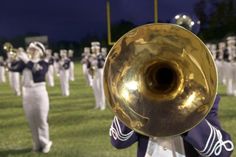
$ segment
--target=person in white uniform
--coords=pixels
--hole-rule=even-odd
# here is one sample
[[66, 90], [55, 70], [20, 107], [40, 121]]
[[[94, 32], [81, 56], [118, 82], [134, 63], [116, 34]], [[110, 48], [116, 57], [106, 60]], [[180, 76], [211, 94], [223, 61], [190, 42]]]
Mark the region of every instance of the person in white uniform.
[[20, 62], [16, 65], [10, 68], [13, 71], [17, 71], [22, 73], [23, 77], [23, 108], [28, 122], [31, 130], [33, 141], [33, 151], [39, 151], [45, 153], [49, 152], [52, 145], [52, 141], [50, 141], [49, 134], [48, 116], [49, 108], [49, 101], [48, 94], [46, 88], [45, 80], [46, 74], [48, 70], [48, 62], [41, 58], [45, 56], [45, 49], [42, 43], [38, 42], [32, 42], [27, 49], [28, 55], [20, 50], [18, 53], [18, 57], [20, 58]]
[[58, 78], [59, 76], [59, 60], [60, 62], [59, 54], [56, 52], [53, 53], [54, 65], [53, 63], [54, 69], [54, 73]]
[[55, 86], [54, 79], [54, 60], [52, 56], [52, 51], [51, 49], [47, 49], [46, 52], [46, 60], [47, 60], [49, 65], [47, 74], [46, 75], [47, 84], [51, 87], [54, 87]]
[[228, 68], [229, 74], [229, 76], [227, 84], [227, 93], [228, 95], [232, 95], [236, 96], [236, 65], [235, 60], [236, 56], [235, 52], [236, 54], [236, 45], [235, 47], [236, 40], [234, 36], [228, 36], [227, 39], [227, 50], [229, 57], [228, 55], [229, 64], [228, 62], [229, 66]]
[[1, 55], [0, 57], [0, 83], [5, 83], [6, 82], [5, 71], [5, 64], [4, 59]]
[[219, 60], [222, 60], [222, 64], [221, 62], [222, 68], [222, 82], [225, 86], [227, 84], [227, 80], [229, 75], [229, 71], [227, 69], [229, 66], [227, 59], [226, 59], [228, 55], [227, 54], [226, 43], [223, 41], [218, 43], [219, 47], [218, 45], [219, 49], [218, 51], [219, 55]]
[[[20, 96], [21, 94], [20, 76], [20, 73], [16, 71], [12, 71], [9, 67], [12, 67], [17, 65], [19, 61], [19, 58], [17, 56], [13, 55], [15, 53], [7, 53], [9, 54], [8, 57], [8, 63], [7, 63], [9, 71], [8, 70], [9, 76], [9, 82], [11, 87], [13, 91], [16, 96]], [[18, 49], [18, 51], [23, 52], [25, 51], [22, 49]]]
[[100, 50], [100, 46], [98, 45], [92, 47], [92, 51], [94, 52], [94, 58], [92, 62], [91, 61], [91, 66], [94, 67], [95, 71], [93, 81], [93, 89], [95, 97], [96, 104], [95, 108], [102, 110], [106, 109], [105, 108], [105, 98], [103, 84], [103, 68], [105, 60], [105, 59]]
[[208, 47], [211, 52], [217, 68], [218, 72], [218, 79], [221, 84], [223, 80], [223, 74], [222, 65], [223, 67], [222, 59], [222, 55], [220, 58], [220, 54], [218, 50], [217, 49], [217, 44], [212, 43], [210, 44], [206, 44], [207, 48]]
[[67, 57], [67, 53], [66, 50], [60, 50], [61, 61], [60, 59], [59, 64], [59, 68], [60, 80], [62, 95], [64, 96], [68, 96], [70, 95], [69, 86], [69, 73], [70, 65], [70, 61]]
[[107, 48], [106, 47], [102, 47], [101, 50], [102, 55], [105, 57], [107, 56]]
[[68, 52], [68, 57], [70, 60], [69, 76], [69, 78], [70, 81], [74, 81], [75, 80], [74, 75], [74, 56], [73, 58], [74, 54], [74, 51], [71, 49], [69, 49]]
[[92, 86], [92, 79], [88, 73], [88, 63], [89, 65], [88, 61], [89, 63], [88, 59], [91, 54], [90, 53], [90, 48], [88, 47], [84, 47], [84, 52], [82, 54], [82, 61], [81, 59], [82, 66], [82, 70], [86, 81], [89, 86]]

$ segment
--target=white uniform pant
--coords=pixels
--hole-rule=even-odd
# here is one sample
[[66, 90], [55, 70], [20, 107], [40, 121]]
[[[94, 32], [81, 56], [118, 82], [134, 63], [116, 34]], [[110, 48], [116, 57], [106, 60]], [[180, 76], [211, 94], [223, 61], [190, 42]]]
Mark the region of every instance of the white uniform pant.
[[9, 72], [10, 78], [9, 77], [10, 84], [14, 92], [17, 96], [20, 96], [21, 95], [20, 82], [20, 73], [18, 72]]
[[0, 83], [5, 83], [6, 81], [5, 72], [5, 68], [2, 66], [0, 66]]
[[227, 91], [226, 90], [227, 94], [228, 95], [233, 95], [233, 88], [232, 90], [233, 86], [233, 71], [232, 64], [227, 62], [225, 63], [224, 64], [224, 81], [226, 85]]
[[229, 63], [227, 62], [222, 62], [222, 81], [223, 85], [226, 85], [227, 84], [227, 80], [229, 77], [229, 68], [228, 70], [229, 66]]
[[[89, 76], [87, 66], [87, 64], [82, 64], [82, 70], [85, 77], [85, 79], [87, 83], [87, 84], [91, 86], [90, 79], [89, 81]], [[92, 80], [91, 81], [92, 83]]]
[[12, 82], [12, 72], [10, 71], [8, 71], [8, 78], [9, 84], [11, 88], [13, 87]]
[[74, 81], [75, 80], [74, 75], [74, 62], [71, 61], [70, 63], [69, 74], [69, 79], [70, 81]]
[[105, 109], [105, 98], [103, 84], [103, 69], [96, 69], [95, 75], [93, 81], [93, 87], [92, 85], [93, 89], [96, 103], [96, 106], [95, 107], [100, 109], [103, 110]]
[[23, 108], [28, 122], [31, 130], [32, 134], [34, 149], [38, 149], [42, 148], [48, 144], [50, 142], [49, 137], [49, 128], [47, 120], [48, 120], [49, 104], [49, 100], [45, 85], [39, 85], [41, 86], [30, 87], [32, 88], [24, 87], [23, 88]]
[[54, 73], [58, 78], [59, 76], [59, 63], [58, 62], [54, 62], [53, 66], [54, 68]]
[[218, 73], [218, 79], [219, 83], [223, 83], [223, 71], [222, 66], [223, 66], [221, 61], [216, 60], [216, 65]]
[[69, 86], [69, 70], [60, 70], [60, 80], [62, 95], [65, 96], [69, 96], [70, 95]]
[[47, 82], [50, 87], [54, 87], [55, 83], [54, 82], [54, 68], [51, 64], [48, 69], [48, 71], [46, 76]]
[[233, 63], [232, 66], [232, 91], [234, 96], [236, 96], [236, 63]]

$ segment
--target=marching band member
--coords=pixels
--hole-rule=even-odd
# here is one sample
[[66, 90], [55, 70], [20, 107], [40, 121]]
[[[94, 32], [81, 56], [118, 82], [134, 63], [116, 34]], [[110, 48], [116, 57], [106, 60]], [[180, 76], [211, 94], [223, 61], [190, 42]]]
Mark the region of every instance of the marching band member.
[[48, 49], [46, 51], [46, 59], [48, 60], [49, 68], [48, 66], [48, 71], [46, 75], [46, 79], [48, 84], [50, 87], [54, 87], [55, 83], [54, 82], [54, 60], [52, 56], [52, 50]]
[[96, 56], [95, 49], [94, 47], [96, 46], [92, 46], [91, 48], [92, 52], [91, 56], [90, 54], [88, 61], [89, 59], [88, 69], [89, 75], [91, 79], [93, 92], [94, 93], [95, 101], [95, 109], [99, 109], [100, 107], [100, 102], [99, 87], [99, 82], [96, 77], [97, 61]]
[[105, 59], [101, 53], [100, 50], [100, 42], [98, 45], [98, 42], [93, 42], [92, 49], [93, 54], [92, 55], [91, 67], [94, 71], [93, 81], [93, 85], [92, 87], [94, 92], [96, 104], [95, 108], [102, 110], [106, 109], [105, 108], [105, 97], [103, 87], [103, 67], [105, 60]]
[[[110, 131], [111, 142], [113, 146], [119, 149], [126, 148], [137, 142], [138, 143], [137, 156], [140, 157], [203, 157], [201, 156], [210, 157], [230, 157], [231, 154], [234, 148], [230, 135], [223, 130], [218, 119], [218, 107], [220, 99], [220, 96], [217, 95], [214, 102], [213, 106], [207, 116], [198, 124], [183, 134], [169, 137], [150, 137], [142, 135], [132, 130], [126, 126], [116, 117], [114, 119], [111, 126]], [[138, 122], [133, 123], [139, 123]], [[139, 126], [142, 127], [142, 125]]]
[[59, 60], [60, 62], [59, 54], [56, 52], [54, 52], [53, 56], [54, 62], [53, 67], [54, 65], [54, 72], [57, 77], [59, 77]]
[[107, 56], [107, 48], [106, 47], [102, 47], [101, 50], [102, 55], [105, 57]]
[[84, 52], [82, 54], [82, 61], [81, 59], [82, 66], [82, 70], [85, 77], [85, 79], [88, 85], [92, 86], [92, 79], [90, 75], [88, 73], [88, 67], [89, 61], [88, 61], [90, 54], [90, 49], [89, 47], [85, 47], [84, 50]]
[[12, 73], [9, 69], [9, 68], [11, 65], [12, 59], [13, 61], [13, 56], [9, 53], [7, 53], [6, 66], [6, 70], [8, 73], [8, 78], [10, 87], [13, 88], [12, 81]]
[[2, 56], [0, 56], [0, 83], [5, 83], [6, 82], [5, 73], [5, 64], [4, 60]]
[[[19, 62], [19, 58], [16, 56], [10, 55], [15, 53], [8, 53], [8, 64], [7, 64], [9, 71], [8, 70], [9, 76], [9, 82], [12, 89], [17, 96], [20, 96], [21, 95], [20, 78], [20, 73], [17, 71], [12, 71], [10, 67], [16, 66]], [[24, 51], [21, 47], [19, 50], [19, 51], [23, 52]]]
[[227, 94], [230, 95], [235, 95], [236, 97], [236, 66], [234, 62], [236, 50], [235, 43], [236, 43], [235, 38], [236, 37], [230, 36], [228, 37], [227, 38], [227, 48], [229, 65], [227, 70], [229, 74], [228, 75], [229, 79], [228, 77], [227, 86]]
[[96, 76], [98, 83], [99, 86], [98, 86], [100, 97], [99, 96], [100, 100], [100, 105], [99, 105], [101, 110], [104, 110], [105, 108], [105, 97], [103, 85], [103, 69], [105, 61], [105, 57], [107, 56], [104, 56], [100, 50], [100, 47], [95, 47], [97, 63], [97, 78]]
[[70, 59], [70, 63], [69, 76], [70, 76], [69, 79], [70, 81], [74, 81], [75, 77], [74, 79], [74, 63], [73, 59], [74, 61], [73, 54], [74, 56], [74, 51], [70, 49], [69, 51], [68, 49], [68, 58]]
[[228, 62], [226, 58], [227, 58], [227, 53], [226, 44], [225, 42], [221, 42], [217, 45], [219, 45], [219, 51], [218, 49], [219, 55], [219, 60], [223, 59], [222, 60], [222, 64], [221, 62], [222, 66], [222, 82], [225, 86], [226, 85], [228, 76], [229, 75], [227, 71], [228, 63], [226, 62]]
[[222, 82], [223, 80], [223, 72], [222, 68], [223, 64], [222, 63], [222, 58], [221, 60], [222, 56], [220, 59], [220, 55], [217, 49], [217, 44], [210, 44], [210, 47], [209, 48], [212, 53], [213, 58], [215, 61], [216, 66], [218, 71], [218, 78], [219, 82]]
[[[120, 121], [115, 117], [111, 126], [110, 131], [111, 141], [112, 145], [118, 149], [126, 148], [137, 142], [138, 142], [137, 157], [203, 157], [201, 156], [210, 157], [230, 157], [231, 154], [234, 148], [230, 135], [221, 128], [220, 123], [217, 116], [218, 106], [220, 99], [218, 95], [215, 100], [214, 105], [207, 117], [203, 120], [196, 126], [187, 132], [181, 135], [182, 136], [173, 137], [172, 140], [168, 141], [164, 138], [156, 138], [155, 142], [151, 141], [153, 139], [135, 132], [126, 126]], [[179, 137], [182, 140], [178, 140]]]
[[27, 50], [28, 55], [29, 53], [30, 59], [27, 54], [21, 51], [18, 52], [18, 56], [20, 60], [17, 65], [11, 67], [11, 70], [21, 72], [23, 75], [23, 108], [31, 130], [33, 139], [33, 151], [40, 151], [44, 153], [48, 153], [52, 145], [52, 141], [50, 141], [49, 136], [49, 127], [47, 122], [49, 109], [49, 101], [48, 94], [46, 88], [45, 82], [45, 78], [48, 68], [48, 64], [45, 60], [41, 59], [45, 54], [45, 49], [42, 43], [38, 42], [31, 42]]
[[67, 57], [67, 55], [66, 50], [60, 50], [61, 61], [60, 59], [59, 63], [59, 67], [60, 81], [62, 93], [63, 96], [68, 96], [70, 95], [69, 86], [69, 75], [70, 61]]
[[226, 43], [224, 43], [222, 50], [223, 48], [223, 69], [222, 67], [223, 71], [223, 84], [226, 85], [226, 94], [228, 95], [232, 95], [232, 76], [233, 78], [232, 73], [231, 60], [231, 56], [230, 52], [226, 46]]

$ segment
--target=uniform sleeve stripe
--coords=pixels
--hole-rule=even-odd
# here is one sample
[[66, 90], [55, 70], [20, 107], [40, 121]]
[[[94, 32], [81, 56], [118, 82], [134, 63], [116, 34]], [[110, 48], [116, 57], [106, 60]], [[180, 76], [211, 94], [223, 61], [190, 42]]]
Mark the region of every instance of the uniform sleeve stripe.
[[[228, 140], [223, 141], [222, 139], [222, 135], [220, 131], [213, 126], [206, 120], [207, 123], [210, 129], [210, 134], [207, 141], [204, 149], [202, 150], [197, 150], [201, 155], [209, 157], [210, 156], [214, 153], [215, 156], [221, 155], [219, 154], [221, 153], [223, 146], [226, 151], [232, 151], [234, 149], [234, 145], [233, 145], [232, 141]], [[230, 145], [228, 148], [226, 144], [228, 144]]]
[[127, 140], [133, 135], [134, 131], [131, 131], [126, 134], [122, 133], [122, 131], [119, 123], [117, 117], [114, 117], [113, 124], [111, 125], [110, 132], [109, 131], [110, 136], [112, 136], [116, 141], [117, 139], [121, 141], [125, 141]]

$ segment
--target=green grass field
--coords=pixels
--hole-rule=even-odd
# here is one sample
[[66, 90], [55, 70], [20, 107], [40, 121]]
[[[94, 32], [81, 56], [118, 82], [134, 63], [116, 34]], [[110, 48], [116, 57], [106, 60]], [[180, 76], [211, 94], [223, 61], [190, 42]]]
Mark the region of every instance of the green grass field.
[[[108, 108], [104, 111], [94, 110], [95, 105], [92, 89], [86, 85], [81, 69], [82, 69], [80, 64], [76, 64], [76, 80], [70, 83], [71, 95], [68, 97], [62, 97], [60, 90], [59, 79], [56, 80], [56, 87], [47, 87], [50, 98], [50, 111], [49, 115], [50, 135], [53, 145], [52, 149], [49, 154], [35, 153], [31, 151], [32, 145], [30, 132], [22, 108], [22, 99], [13, 95], [8, 84], [0, 84], [0, 157], [36, 157], [40, 156], [47, 157], [136, 157], [136, 145], [135, 145], [128, 149], [121, 150], [117, 150], [112, 147], [110, 143], [109, 130], [113, 117], [112, 113]], [[220, 104], [219, 114], [222, 125], [225, 130], [230, 133], [235, 143], [236, 133], [236, 118], [234, 118], [236, 114], [236, 97], [225, 96], [225, 88], [222, 86], [219, 87], [219, 92], [222, 96]], [[236, 157], [236, 153], [234, 153], [232, 157]]]

